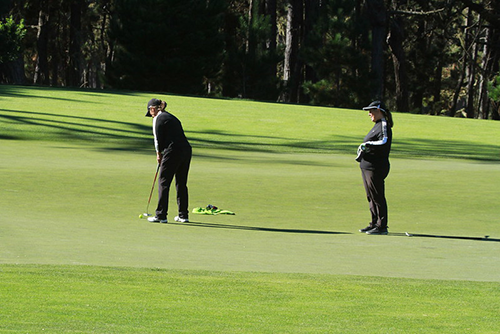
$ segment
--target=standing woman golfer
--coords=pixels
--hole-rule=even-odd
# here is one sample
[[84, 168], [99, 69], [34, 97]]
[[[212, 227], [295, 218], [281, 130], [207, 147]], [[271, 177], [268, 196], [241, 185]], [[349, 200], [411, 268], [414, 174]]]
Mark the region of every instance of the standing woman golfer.
[[390, 168], [389, 157], [392, 140], [392, 130], [393, 124], [392, 115], [382, 102], [378, 101], [374, 101], [369, 106], [362, 108], [369, 111], [368, 115], [375, 124], [368, 134], [365, 137], [363, 143], [359, 146], [356, 159], [360, 164], [364, 186], [365, 188], [371, 215], [371, 221], [367, 227], [359, 230], [368, 234], [381, 235], [386, 235], [388, 232], [388, 210], [385, 195], [385, 178], [388, 176]]
[[160, 166], [160, 174], [158, 184], [159, 197], [156, 212], [156, 216], [147, 218], [151, 222], [167, 223], [168, 206], [170, 185], [175, 175], [175, 182], [177, 194], [178, 215], [173, 219], [178, 222], [188, 222], [188, 190], [187, 185], [188, 175], [192, 154], [192, 149], [184, 133], [181, 123], [176, 117], [165, 110], [167, 103], [158, 99], [151, 99], [148, 103], [146, 117], [153, 117], [153, 127], [154, 141], [157, 157], [157, 161]]

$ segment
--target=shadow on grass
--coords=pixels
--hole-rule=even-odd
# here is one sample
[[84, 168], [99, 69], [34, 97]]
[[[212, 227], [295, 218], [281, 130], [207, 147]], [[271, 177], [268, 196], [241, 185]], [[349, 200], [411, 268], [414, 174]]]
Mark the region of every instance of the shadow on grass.
[[[197, 146], [239, 151], [246, 151], [270, 153], [289, 152], [303, 152], [351, 154], [355, 156], [356, 149], [362, 139], [356, 136], [332, 135], [331, 139], [315, 140], [301, 140], [294, 138], [237, 134], [221, 131], [210, 130], [205, 132], [199, 131], [186, 131], [189, 135], [189, 140]], [[471, 143], [457, 140], [434, 140], [417, 138], [401, 139], [396, 138], [393, 143], [390, 156], [396, 157], [420, 159], [425, 158], [465, 159], [489, 162], [500, 162], [500, 145]]]
[[[147, 131], [151, 132], [151, 128], [143, 125], [127, 122], [114, 121], [103, 118], [94, 118], [71, 115], [63, 115], [46, 113], [15, 110], [0, 109], [0, 111], [8, 113], [4, 115], [0, 114], [0, 117], [8, 120], [12, 123], [48, 127], [71, 130], [77, 132], [103, 134], [97, 130], [101, 130], [119, 132], [129, 134], [125, 137], [137, 138], [129, 135], [144, 135]], [[133, 128], [133, 130], [129, 130], [114, 126], [115, 125], [126, 126]], [[89, 121], [99, 123], [99, 125], [88, 123]], [[84, 121], [87, 123], [82, 123], [78, 121]], [[83, 129], [76, 128], [81, 126]], [[101, 125], [106, 124], [110, 126]]]
[[[39, 139], [42, 134], [49, 134], [49, 140], [56, 141], [93, 142], [100, 139], [109, 140], [114, 140], [134, 149], [151, 146], [151, 128], [147, 126], [128, 122], [112, 121], [112, 120], [77, 116], [73, 115], [59, 115], [48, 113], [14, 110], [0, 109], [0, 119], [2, 119], [7, 123], [12, 124], [16, 127], [30, 127], [37, 130], [24, 131], [16, 136], [4, 133], [0, 139], [21, 140]], [[11, 129], [6, 127], [5, 132]]]
[[[353, 234], [355, 233], [349, 232], [328, 231], [316, 230], [292, 229], [269, 228], [262, 227], [222, 224], [208, 223], [194, 222], [192, 221], [188, 223], [170, 223], [168, 224], [173, 225], [208, 228], [227, 229], [239, 230], [284, 233], [307, 234], [345, 235]], [[417, 237], [434, 238], [451, 239], [462, 240], [483, 241], [500, 242], [500, 239], [494, 238], [489, 238], [489, 236], [479, 237], [457, 236], [422, 234], [418, 234], [405, 232], [405, 233], [392, 232], [388, 234], [388, 236], [407, 237]]]
[[453, 140], [434, 140], [415, 138], [416, 139], [397, 140], [393, 145], [392, 152], [399, 156], [415, 158], [426, 158], [430, 157], [435, 158], [443, 158], [466, 159], [491, 162], [500, 161], [500, 145], [471, 143], [463, 141]]
[[[358, 145], [362, 139], [354, 136], [332, 135], [330, 140], [301, 140], [290, 138], [270, 137], [236, 134], [220, 132], [188, 132], [190, 141], [199, 147], [205, 147], [239, 151], [247, 151], [268, 153], [291, 152], [302, 152], [349, 154], [354, 156]], [[453, 141], [432, 140], [416, 138], [417, 139], [396, 139], [392, 144], [391, 157], [397, 157], [415, 159], [441, 158], [454, 159], [464, 159], [488, 162], [500, 162], [500, 145], [471, 143], [457, 140]], [[202, 138], [208, 134], [214, 134], [212, 138]]]
[[[1, 139], [11, 140], [24, 139], [39, 139], [40, 134], [48, 134], [43, 138], [54, 141], [103, 142], [109, 144], [107, 149], [111, 151], [120, 150], [150, 150], [152, 143], [151, 127], [146, 125], [112, 120], [72, 115], [67, 115], [0, 109], [0, 119], [13, 126], [14, 130], [10, 133], [10, 127], [1, 130], [2, 135]], [[305, 140], [275, 136], [251, 134], [238, 134], [220, 130], [191, 131], [187, 129], [186, 134], [189, 140], [195, 148], [209, 148], [227, 150], [269, 153], [281, 153], [285, 152], [302, 153], [350, 154], [354, 157], [358, 145], [362, 137], [332, 134], [330, 138], [318, 140]], [[396, 139], [393, 143], [391, 156], [395, 157], [410, 158], [441, 158], [464, 159], [489, 162], [500, 162], [500, 145], [471, 143], [457, 140], [449, 140], [445, 141], [416, 138], [412, 139]]]
[[347, 232], [326, 231], [318, 230], [289, 229], [269, 228], [264, 227], [244, 226], [238, 225], [218, 224], [210, 223], [192, 222], [187, 223], [168, 223], [171, 225], [189, 226], [193, 227], [214, 228], [225, 229], [244, 230], [251, 231], [274, 232], [285, 233], [308, 234], [327, 234], [332, 235], [351, 234], [353, 233]]
[[464, 240], [485, 241], [500, 242], [500, 239], [494, 238], [489, 238], [489, 236], [479, 237], [457, 236], [441, 235], [425, 234], [411, 233], [407, 232], [403, 233], [392, 233], [392, 232], [387, 235], [392, 236], [397, 236], [414, 237], [435, 238], [449, 239]]
[[26, 90], [30, 91], [47, 92], [51, 92], [55, 91], [76, 93], [86, 95], [94, 95], [101, 96], [105, 94], [124, 96], [135, 96], [139, 94], [135, 91], [119, 90], [105, 90], [86, 88], [73, 88], [65, 87], [43, 86], [36, 86], [4, 85], [0, 85], [0, 95], [23, 98], [35, 98], [59, 100], [74, 102], [90, 102], [87, 100], [59, 98], [59, 97], [39, 95], [25, 94]]

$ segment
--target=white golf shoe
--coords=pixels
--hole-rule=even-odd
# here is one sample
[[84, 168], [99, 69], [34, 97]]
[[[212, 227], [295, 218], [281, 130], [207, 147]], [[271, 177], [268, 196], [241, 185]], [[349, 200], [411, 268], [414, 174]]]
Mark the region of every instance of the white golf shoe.
[[157, 223], [168, 223], [167, 219], [159, 219], [159, 218], [155, 216], [156, 217], [148, 217], [148, 221], [150, 222]]
[[189, 222], [189, 219], [187, 218], [182, 218], [178, 216], [177, 216], [173, 219], [177, 222], [183, 222], [181, 223]]

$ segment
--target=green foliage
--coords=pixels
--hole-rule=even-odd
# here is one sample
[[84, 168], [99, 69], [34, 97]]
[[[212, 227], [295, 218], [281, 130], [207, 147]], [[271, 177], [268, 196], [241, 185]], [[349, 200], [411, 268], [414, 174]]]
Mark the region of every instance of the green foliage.
[[24, 20], [22, 20], [18, 23], [15, 22], [12, 16], [11, 16], [0, 22], [0, 50], [3, 50], [0, 54], [0, 64], [11, 61], [16, 60], [20, 55], [22, 48], [22, 43], [24, 38], [26, 34], [26, 29], [24, 25]]
[[[401, 16], [401, 23], [404, 35], [403, 47], [405, 51], [409, 91], [410, 109], [419, 113], [426, 107], [431, 113], [440, 114], [443, 102], [437, 103], [437, 100], [453, 94], [458, 80], [460, 66], [453, 66], [453, 69], [447, 69], [446, 72], [451, 71], [451, 75], [445, 75], [441, 72], [461, 57], [462, 48], [458, 47], [461, 43], [464, 22], [461, 13], [461, 8], [445, 4], [441, 1], [416, 1], [412, 0], [402, 7], [397, 9], [418, 12], [425, 12], [444, 9], [440, 14], [422, 15], [411, 15]], [[453, 96], [445, 102], [447, 109]], [[393, 84], [389, 77], [391, 89]]]
[[221, 34], [225, 1], [221, 0], [202, 1], [192, 0], [187, 1], [183, 0], [116, 0], [109, 35], [115, 46], [114, 60], [109, 65], [107, 76], [108, 84], [120, 88], [175, 92], [181, 92], [187, 94], [203, 94], [206, 90], [204, 85], [218, 75], [222, 61], [223, 39]]
[[370, 100], [369, 54], [370, 45], [367, 41], [365, 34], [367, 33], [365, 20], [356, 11], [355, 3], [351, 1], [333, 1], [328, 2], [316, 21], [312, 30], [306, 39], [305, 46], [302, 50], [301, 54], [308, 66], [310, 66], [319, 80], [309, 80], [304, 83], [304, 93], [309, 96], [312, 104], [343, 107], [360, 105]]
[[494, 101], [500, 103], [500, 75], [497, 75], [492, 81], [488, 83], [488, 89], [489, 97]]
[[275, 38], [271, 34], [271, 17], [259, 12], [259, 1], [254, 1], [252, 20], [248, 16], [248, 8], [229, 8], [225, 14], [226, 18], [225, 32], [225, 53], [222, 77], [219, 83], [223, 90], [223, 96], [249, 98], [264, 100], [275, 100], [278, 95], [278, 87], [279, 79], [276, 75], [277, 65], [280, 59], [277, 50], [273, 50], [269, 47], [270, 39]]

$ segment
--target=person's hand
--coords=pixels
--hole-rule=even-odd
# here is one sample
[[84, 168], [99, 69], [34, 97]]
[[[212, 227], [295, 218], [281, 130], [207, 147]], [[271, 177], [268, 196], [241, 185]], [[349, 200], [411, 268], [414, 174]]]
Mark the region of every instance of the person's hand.
[[161, 164], [162, 158], [162, 154], [159, 152], [157, 152], [157, 160], [158, 164]]

